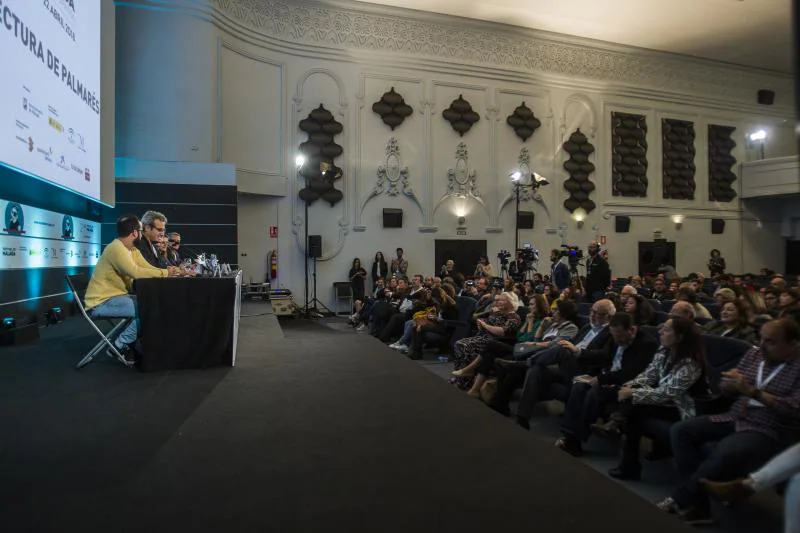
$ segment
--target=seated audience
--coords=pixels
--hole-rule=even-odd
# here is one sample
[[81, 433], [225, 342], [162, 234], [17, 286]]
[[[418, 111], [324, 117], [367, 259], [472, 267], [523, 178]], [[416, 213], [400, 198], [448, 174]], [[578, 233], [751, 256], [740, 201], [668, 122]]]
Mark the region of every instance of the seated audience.
[[782, 291], [788, 287], [787, 283], [783, 276], [777, 274], [770, 282], [770, 287], [774, 290]]
[[778, 304], [780, 311], [779, 317], [786, 317], [791, 318], [800, 324], [800, 291], [793, 289], [782, 289], [779, 295]]
[[723, 305], [727, 302], [733, 301], [737, 299], [737, 295], [735, 291], [729, 288], [721, 288], [714, 292], [714, 299], [718, 307], [721, 309]]
[[456, 384], [459, 388], [468, 390], [473, 386], [473, 375], [463, 375], [460, 371], [470, 365], [475, 358], [479, 356], [489, 341], [494, 338], [514, 336], [522, 321], [516, 311], [519, 306], [517, 296], [513, 293], [505, 292], [497, 296], [491, 315], [484, 319], [478, 319], [477, 323], [478, 331], [474, 336], [458, 340], [454, 347], [454, 377], [451, 381]]
[[154, 268], [144, 259], [135, 244], [142, 235], [142, 226], [136, 215], [124, 215], [117, 220], [117, 237], [105, 248], [96, 265], [85, 294], [85, 306], [89, 315], [93, 318], [114, 317], [129, 317], [134, 319], [120, 334], [114, 342], [114, 346], [123, 357], [122, 363], [131, 364], [134, 359], [133, 345], [138, 338], [138, 323], [135, 296], [129, 294], [134, 280], [144, 278], [166, 277], [179, 274], [179, 269], [172, 267], [161, 269]]
[[779, 303], [780, 293], [781, 292], [766, 288], [762, 296], [763, 297], [767, 314], [771, 315], [772, 317], [777, 318], [780, 313]]
[[685, 420], [695, 416], [695, 405], [691, 390], [700, 379], [702, 388], [706, 391], [701, 379], [705, 372], [707, 364], [700, 329], [692, 320], [681, 317], [676, 317], [668, 320], [659, 330], [661, 345], [653, 360], [644, 372], [622, 386], [618, 393], [620, 405], [619, 417], [612, 417], [612, 423], [621, 424], [625, 435], [621, 464], [609, 472], [610, 477], [638, 480], [641, 472], [640, 453], [640, 442], [646, 428], [659, 424], [670, 426], [679, 420]]
[[136, 242], [136, 246], [145, 260], [153, 267], [158, 268], [163, 268], [163, 263], [157, 249], [159, 237], [165, 234], [167, 219], [164, 214], [154, 211], [146, 211], [142, 217], [141, 222], [143, 228], [141, 238]]
[[[597, 366], [593, 363], [588, 369], [586, 373], [570, 378], [571, 384], [566, 402], [566, 410], [561, 430], [564, 437], [556, 442], [557, 446], [574, 455], [581, 454], [582, 444], [589, 438], [589, 428], [612, 406], [616, 405], [619, 387], [643, 371], [651, 361], [658, 345], [656, 340], [635, 325], [631, 316], [625, 313], [615, 313], [609, 323], [609, 332], [612, 340], [604, 353], [595, 353]], [[525, 428], [525, 423], [518, 419], [518, 423]]]
[[620, 300], [623, 306], [624, 306], [628, 299], [633, 296], [638, 294], [638, 290], [631, 285], [625, 285], [620, 292]]
[[689, 319], [694, 321], [696, 317], [696, 312], [694, 307], [688, 302], [682, 301], [678, 301], [673, 305], [668, 314], [671, 317], [681, 316]]
[[422, 346], [426, 334], [436, 334], [444, 337], [449, 333], [447, 321], [458, 320], [458, 311], [455, 300], [455, 290], [452, 284], [442, 284], [441, 287], [431, 289], [435, 309], [435, 313], [430, 313], [423, 319], [415, 320], [410, 339], [409, 358], [417, 360], [422, 358]]
[[[762, 326], [760, 347], [755, 347], [743, 357], [736, 369], [723, 373], [722, 390], [739, 397], [727, 413], [688, 419], [678, 423], [671, 429], [671, 441], [682, 483], [672, 494], [657, 505], [663, 510], [676, 513], [687, 523], [698, 525], [714, 522], [708, 499], [699, 480], [724, 481], [735, 479], [760, 467], [786, 446], [787, 426], [796, 425], [800, 417], [800, 326], [791, 320], [777, 319]], [[707, 458], [703, 453], [703, 447], [710, 442], [718, 442]]]
[[756, 493], [760, 492], [789, 480], [789, 485], [785, 496], [784, 527], [784, 533], [796, 533], [800, 531], [800, 442], [776, 456], [760, 469], [751, 473], [747, 477], [728, 482], [715, 482], [704, 479], [699, 480], [707, 492], [725, 501], [735, 502], [749, 497]]
[[697, 317], [708, 320], [712, 319], [712, 316], [708, 310], [701, 304], [698, 301], [697, 295], [691, 283], [685, 283], [680, 286], [675, 298], [679, 301], [687, 301], [694, 307]]
[[529, 303], [529, 310], [525, 322], [518, 332], [517, 337], [518, 342], [528, 342], [533, 341], [542, 324], [543, 320], [549, 316], [550, 311], [546, 296], [543, 294], [534, 294]]
[[650, 303], [645, 298], [638, 294], [628, 297], [624, 304], [624, 311], [632, 316], [636, 325], [638, 326], [645, 325], [655, 325], [655, 313]]
[[749, 323], [749, 319], [746, 305], [740, 300], [728, 301], [721, 307], [719, 320], [709, 322], [703, 328], [704, 332], [713, 335], [742, 340], [755, 345], [756, 339], [756, 332]]
[[651, 296], [651, 298], [661, 301], [674, 299], [674, 295], [669, 291], [667, 286], [663, 277], [659, 277], [654, 280], [653, 285], [653, 290]]

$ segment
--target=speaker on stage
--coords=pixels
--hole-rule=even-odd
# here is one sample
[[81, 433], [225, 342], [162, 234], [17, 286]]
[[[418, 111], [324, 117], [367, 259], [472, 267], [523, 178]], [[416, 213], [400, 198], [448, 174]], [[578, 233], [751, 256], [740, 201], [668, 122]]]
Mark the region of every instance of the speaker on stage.
[[309, 258], [320, 258], [322, 255], [322, 242], [321, 235], [308, 235], [308, 244], [307, 248]]
[[383, 228], [398, 228], [402, 227], [403, 213], [402, 209], [390, 208], [383, 208]]
[[629, 232], [630, 228], [630, 224], [631, 220], [629, 216], [615, 216], [615, 231], [618, 233], [625, 233]]
[[725, 224], [725, 219], [711, 219], [711, 233], [715, 235], [721, 234], [724, 232]]
[[535, 216], [533, 212], [524, 211], [520, 211], [517, 215], [517, 225], [519, 229], [534, 229]]

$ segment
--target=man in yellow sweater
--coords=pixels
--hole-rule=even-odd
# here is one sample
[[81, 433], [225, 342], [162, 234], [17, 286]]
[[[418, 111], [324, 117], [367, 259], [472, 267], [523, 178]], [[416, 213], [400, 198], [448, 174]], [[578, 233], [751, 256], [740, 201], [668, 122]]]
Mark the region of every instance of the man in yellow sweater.
[[135, 246], [136, 241], [141, 238], [142, 226], [136, 215], [124, 215], [117, 220], [117, 238], [106, 247], [99, 259], [85, 293], [85, 307], [92, 318], [113, 317], [129, 317], [133, 319], [129, 326], [114, 341], [115, 346], [125, 359], [123, 363], [130, 365], [133, 361], [133, 353], [132, 344], [136, 341], [138, 334], [138, 322], [135, 296], [128, 294], [134, 279], [175, 276], [179, 274], [178, 268], [172, 266], [166, 269], [157, 269], [148, 264]]

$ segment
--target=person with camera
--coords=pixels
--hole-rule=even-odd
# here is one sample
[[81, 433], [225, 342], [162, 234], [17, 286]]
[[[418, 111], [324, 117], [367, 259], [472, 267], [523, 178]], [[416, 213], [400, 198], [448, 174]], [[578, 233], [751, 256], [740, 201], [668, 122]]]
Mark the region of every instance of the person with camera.
[[607, 261], [600, 253], [600, 246], [596, 241], [592, 241], [589, 245], [588, 249], [589, 257], [586, 262], [586, 282], [585, 287], [586, 297], [592, 302], [602, 298], [611, 282], [611, 275], [610, 268]]
[[482, 277], [493, 278], [494, 276], [493, 268], [486, 255], [481, 255], [473, 276], [477, 277]]

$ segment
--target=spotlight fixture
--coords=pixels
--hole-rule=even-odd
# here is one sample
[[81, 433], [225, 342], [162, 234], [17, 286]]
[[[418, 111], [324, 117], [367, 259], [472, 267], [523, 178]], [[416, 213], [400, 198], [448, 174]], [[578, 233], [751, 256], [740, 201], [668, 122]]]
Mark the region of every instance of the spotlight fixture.
[[578, 208], [573, 211], [572, 216], [576, 222], [579, 229], [582, 228], [585, 220], [588, 215], [586, 211], [582, 208]]
[[298, 154], [295, 158], [295, 164], [298, 169], [302, 167], [305, 164], [306, 160], [305, 156], [301, 154]]
[[16, 325], [16, 321], [14, 317], [4, 317], [2, 321], [2, 326], [4, 330], [7, 330], [14, 329]]
[[522, 177], [522, 173], [521, 172], [517, 170], [509, 174], [509, 178], [510, 178], [512, 182], [518, 182], [520, 181]]
[[767, 136], [766, 131], [762, 129], [752, 133], [748, 136], [751, 141], [761, 141], [765, 140]]
[[549, 181], [543, 176], [535, 172], [533, 174], [534, 181], [539, 185], [537, 186], [544, 186], [549, 185]]

